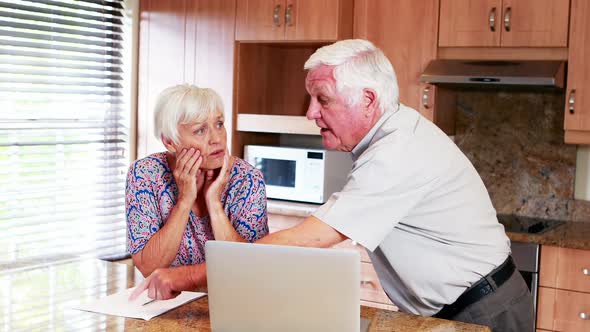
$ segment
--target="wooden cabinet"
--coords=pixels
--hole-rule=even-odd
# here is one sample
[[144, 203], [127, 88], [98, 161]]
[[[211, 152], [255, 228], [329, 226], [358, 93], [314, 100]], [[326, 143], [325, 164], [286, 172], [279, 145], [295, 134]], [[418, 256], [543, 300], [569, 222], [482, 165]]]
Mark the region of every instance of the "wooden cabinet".
[[441, 0], [440, 11], [440, 18], [439, 47], [567, 47], [568, 41], [568, 28], [570, 0]]
[[[376, 272], [375, 272], [365, 248], [348, 240], [346, 240], [332, 247], [338, 249], [354, 250], [360, 252], [361, 266], [361, 281], [360, 285], [361, 303], [363, 305], [376, 307], [378, 308], [397, 311], [398, 309], [389, 299], [383, 290]], [[269, 228], [271, 233], [284, 229], [293, 227], [303, 222], [304, 217], [300, 217], [274, 214], [268, 214], [268, 220]]]
[[590, 331], [590, 251], [563, 248], [548, 246], [542, 246], [540, 271], [537, 322], [537, 328], [545, 330], [566, 332], [583, 331]]
[[[389, 59], [394, 67], [398, 82], [401, 102], [417, 110], [448, 133], [453, 132], [454, 118], [448, 114], [443, 114], [435, 108], [441, 98], [447, 98], [446, 94], [438, 88], [432, 85], [421, 83], [419, 77], [430, 61], [437, 57], [437, 40], [439, 9], [439, 0], [424, 0], [420, 1], [406, 0], [391, 1], [387, 0], [356, 0], [354, 18], [354, 37], [369, 40], [382, 50]], [[442, 108], [448, 110], [452, 108]]]
[[565, 104], [565, 142], [575, 144], [590, 144], [590, 29], [590, 2], [585, 0], [572, 0], [570, 28], [570, 40], [568, 54], [568, 65], [567, 88]]
[[279, 43], [238, 43], [236, 74], [235, 107], [235, 115], [236, 129], [233, 134], [232, 153], [237, 156], [243, 156], [243, 146], [248, 144], [279, 145], [282, 134], [299, 134], [293, 135], [307, 138], [315, 136], [319, 141], [320, 131], [314, 121], [307, 120], [305, 116], [310, 98], [305, 88], [305, 81], [306, 73], [303, 68], [305, 62], [318, 47], [325, 45], [321, 43], [297, 44]]
[[236, 0], [173, 0], [169, 1], [149, 0], [141, 0], [140, 5], [140, 27], [138, 93], [138, 150], [137, 157], [141, 158], [150, 153], [164, 150], [163, 146], [153, 134], [153, 110], [157, 96], [164, 89], [175, 84], [190, 83], [200, 86], [212, 88], [219, 93], [224, 103], [227, 131], [231, 135], [232, 125], [232, 108], [235, 18]]
[[236, 40], [243, 41], [332, 41], [349, 38], [352, 34], [352, 20], [353, 0], [239, 0], [237, 4], [236, 29]]
[[440, 11], [439, 46], [444, 47], [455, 46], [500, 46], [500, 37], [499, 18], [501, 14], [502, 0], [441, 0]]

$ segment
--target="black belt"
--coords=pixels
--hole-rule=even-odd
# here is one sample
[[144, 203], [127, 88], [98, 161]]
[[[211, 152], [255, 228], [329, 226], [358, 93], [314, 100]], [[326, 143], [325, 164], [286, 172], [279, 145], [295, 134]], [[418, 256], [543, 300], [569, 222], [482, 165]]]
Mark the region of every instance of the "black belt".
[[516, 268], [511, 256], [507, 256], [509, 257], [499, 266], [465, 291], [454, 303], [445, 305], [443, 307], [434, 317], [446, 319], [451, 319], [468, 306], [476, 302], [488, 294], [492, 293], [511, 277]]

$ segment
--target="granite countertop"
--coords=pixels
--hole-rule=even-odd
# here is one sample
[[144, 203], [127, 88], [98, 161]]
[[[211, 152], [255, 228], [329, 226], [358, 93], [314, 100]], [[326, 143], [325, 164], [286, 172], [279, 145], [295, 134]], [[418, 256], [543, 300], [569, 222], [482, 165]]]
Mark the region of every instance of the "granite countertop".
[[[76, 331], [81, 330], [105, 331], [210, 331], [210, 326], [207, 296], [186, 304], [148, 321], [85, 312], [71, 309], [77, 305], [129, 288], [143, 279], [138, 271], [131, 266], [94, 259], [87, 259], [69, 262], [49, 264], [45, 262], [37, 266], [0, 270], [0, 299], [0, 313], [0, 325], [9, 331], [56, 330]], [[396, 312], [361, 306], [361, 317], [369, 320], [369, 331], [375, 332], [379, 331], [407, 332], [414, 331], [445, 332], [491, 332], [487, 327]]]
[[516, 242], [520, 242], [537, 243], [543, 245], [547, 245], [575, 249], [590, 250], [590, 222], [564, 222], [564, 223], [546, 232], [539, 234], [531, 234], [507, 232], [507, 234], [511, 241]]
[[[537, 243], [543, 245], [548, 245], [576, 249], [590, 250], [590, 222], [577, 222], [565, 221], [551, 230], [537, 234], [521, 233], [507, 231], [507, 234], [511, 241], [518, 242]], [[292, 202], [268, 199], [268, 213], [302, 217], [307, 217], [321, 205], [316, 204]]]

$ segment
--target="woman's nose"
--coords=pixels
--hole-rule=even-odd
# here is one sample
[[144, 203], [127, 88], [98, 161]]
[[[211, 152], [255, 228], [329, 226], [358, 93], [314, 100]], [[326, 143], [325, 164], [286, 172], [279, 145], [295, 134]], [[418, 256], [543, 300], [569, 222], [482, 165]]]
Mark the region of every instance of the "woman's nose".
[[212, 130], [210, 135], [209, 140], [210, 144], [217, 144], [221, 142], [221, 137], [222, 135], [220, 131], [218, 130]]

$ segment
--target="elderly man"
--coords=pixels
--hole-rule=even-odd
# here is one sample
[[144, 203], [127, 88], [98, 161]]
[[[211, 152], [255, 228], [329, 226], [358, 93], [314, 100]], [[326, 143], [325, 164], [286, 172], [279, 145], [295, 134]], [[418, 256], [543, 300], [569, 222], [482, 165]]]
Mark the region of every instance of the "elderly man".
[[[381, 51], [366, 40], [344, 40], [317, 50], [304, 65], [308, 72], [305, 84], [312, 99], [306, 116], [321, 128], [322, 140], [325, 148], [351, 152], [354, 162], [348, 183], [300, 225], [267, 236], [256, 242], [311, 247], [328, 247], [349, 238], [367, 247], [384, 289], [393, 302], [404, 312], [488, 325], [495, 331], [531, 331], [533, 324], [532, 298], [524, 281], [515, 268], [510, 255], [509, 241], [498, 221], [485, 186], [469, 160], [443, 132], [413, 109], [400, 104], [396, 77], [391, 64]], [[179, 291], [206, 284], [204, 264], [182, 268], [157, 270], [138, 288], [137, 293], [148, 288], [152, 297], [168, 298]]]

